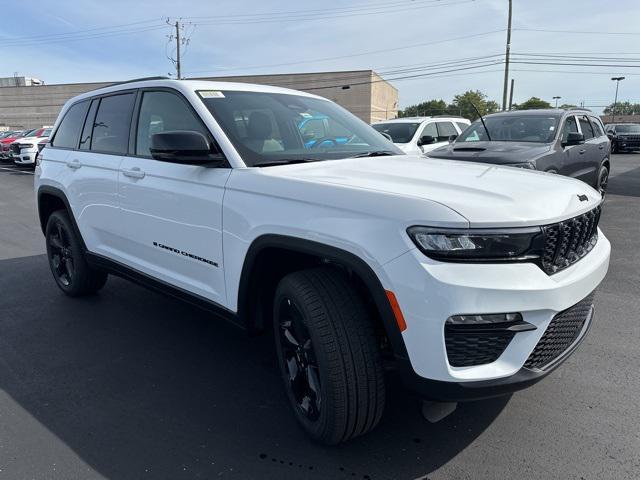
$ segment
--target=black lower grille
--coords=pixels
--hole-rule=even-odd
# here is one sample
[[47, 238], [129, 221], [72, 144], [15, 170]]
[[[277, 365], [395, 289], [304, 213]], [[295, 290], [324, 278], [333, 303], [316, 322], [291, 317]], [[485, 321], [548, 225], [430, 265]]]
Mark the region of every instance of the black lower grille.
[[16, 154], [20, 154], [21, 150], [20, 144], [11, 144], [10, 147], [11, 152]]
[[545, 272], [549, 274], [557, 273], [575, 263], [591, 251], [597, 242], [597, 229], [602, 208], [599, 206], [584, 214], [556, 224], [548, 225], [543, 227], [544, 237], [544, 250], [542, 260], [542, 266]]
[[542, 337], [523, 366], [530, 369], [536, 368], [540, 370], [563, 354], [579, 337], [586, 325], [585, 324], [592, 314], [595, 291], [593, 293], [572, 307], [554, 316]]
[[447, 352], [448, 361], [451, 366], [457, 367], [474, 366], [495, 362], [504, 351], [516, 333], [512, 332], [475, 332], [469, 329], [458, 331], [445, 327], [445, 341]]

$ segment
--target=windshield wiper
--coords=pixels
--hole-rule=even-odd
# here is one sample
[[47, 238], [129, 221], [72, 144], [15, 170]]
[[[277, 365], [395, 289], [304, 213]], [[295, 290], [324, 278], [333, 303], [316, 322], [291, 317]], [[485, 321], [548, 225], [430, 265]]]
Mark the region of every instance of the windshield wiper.
[[353, 156], [350, 158], [378, 157], [381, 156], [391, 156], [396, 155], [396, 153], [388, 150], [379, 150], [377, 151], [373, 151], [361, 153]]
[[295, 159], [287, 159], [267, 160], [259, 162], [254, 163], [253, 166], [262, 166], [260, 167], [269, 166], [273, 166], [294, 164], [305, 163], [320, 161], [320, 159], [310, 158], [297, 158]]

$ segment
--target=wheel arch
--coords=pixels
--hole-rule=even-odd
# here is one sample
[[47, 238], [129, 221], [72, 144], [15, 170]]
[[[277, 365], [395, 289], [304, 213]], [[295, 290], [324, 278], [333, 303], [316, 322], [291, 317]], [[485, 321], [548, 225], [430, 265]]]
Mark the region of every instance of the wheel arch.
[[48, 219], [52, 213], [58, 210], [66, 210], [68, 214], [76, 235], [79, 238], [83, 248], [86, 252], [86, 246], [77, 224], [70, 204], [64, 192], [60, 189], [56, 187], [45, 185], [38, 187], [37, 198], [37, 206], [39, 219], [42, 232], [45, 233]]
[[[266, 234], [255, 239], [248, 249], [241, 273], [238, 294], [238, 317], [246, 326], [248, 331], [254, 333], [260, 332], [268, 328], [270, 316], [269, 292], [274, 291], [278, 281], [284, 274], [310, 267], [319, 263], [332, 265], [345, 270], [369, 298], [364, 299], [374, 309], [375, 319], [384, 334], [395, 357], [407, 358], [407, 352], [391, 306], [379, 278], [368, 263], [356, 255], [343, 249], [318, 242], [300, 238], [273, 234]], [[278, 265], [279, 259], [284, 259], [285, 265]], [[286, 264], [288, 260], [300, 263]]]

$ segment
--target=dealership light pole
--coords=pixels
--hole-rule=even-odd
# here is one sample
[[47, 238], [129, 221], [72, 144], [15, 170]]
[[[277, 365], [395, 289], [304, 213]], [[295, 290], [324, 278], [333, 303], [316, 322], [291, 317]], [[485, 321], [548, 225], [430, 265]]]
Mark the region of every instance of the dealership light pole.
[[505, 60], [505, 68], [503, 90], [503, 94], [502, 109], [504, 112], [507, 108], [507, 96], [508, 84], [509, 70], [510, 52], [511, 36], [512, 14], [512, 0], [508, 0], [509, 5], [508, 14], [508, 19], [507, 38]]
[[555, 101], [555, 107], [557, 110], [558, 106], [558, 100], [562, 98], [563, 97], [558, 96], [554, 96], [553, 98]]
[[626, 77], [623, 76], [619, 77], [612, 77], [611, 79], [612, 81], [616, 81], [616, 90], [613, 109], [613, 114], [612, 123], [615, 123], [615, 119], [617, 104], [619, 82], [625, 79], [625, 78]]

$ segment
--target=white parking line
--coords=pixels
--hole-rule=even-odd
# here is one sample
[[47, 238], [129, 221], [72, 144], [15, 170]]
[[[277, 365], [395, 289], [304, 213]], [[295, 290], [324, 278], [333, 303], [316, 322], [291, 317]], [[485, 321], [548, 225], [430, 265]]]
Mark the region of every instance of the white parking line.
[[0, 167], [0, 171], [1, 170], [12, 172], [21, 173], [29, 175], [34, 175], [34, 172], [30, 171], [25, 171], [14, 168], [2, 167]]

